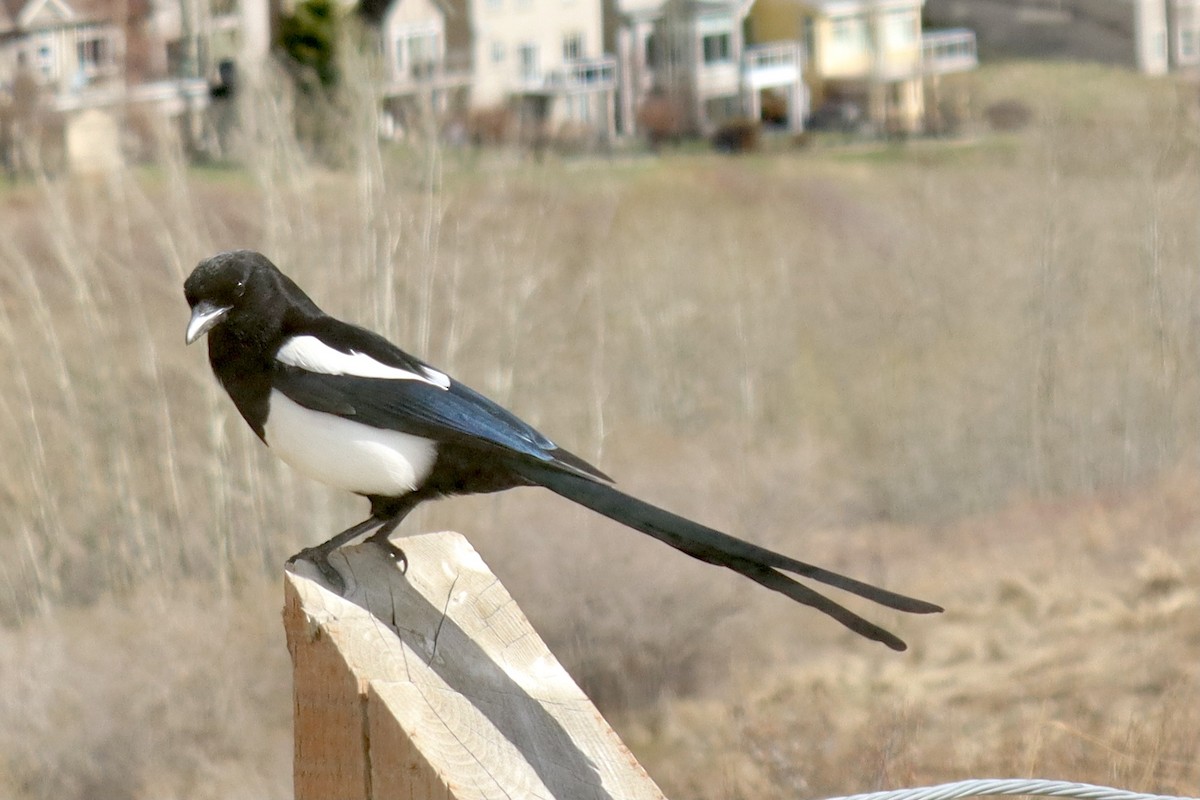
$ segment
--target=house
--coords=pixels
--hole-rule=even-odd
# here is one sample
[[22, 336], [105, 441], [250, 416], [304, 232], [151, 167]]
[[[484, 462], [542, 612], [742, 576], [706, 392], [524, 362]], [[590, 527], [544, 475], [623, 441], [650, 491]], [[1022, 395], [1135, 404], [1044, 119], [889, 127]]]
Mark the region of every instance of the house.
[[1200, 0], [1091, 0], [1087, 4], [1076, 0], [1065, 7], [1073, 20], [1088, 19], [1118, 34], [1131, 37], [1133, 45], [1133, 61], [1141, 72], [1152, 75], [1163, 75], [1169, 72], [1195, 72], [1200, 70]]
[[1174, 69], [1195, 71], [1200, 65], [1200, 0], [1171, 0], [1168, 7], [1169, 33], [1170, 31], [1171, 64]]
[[448, 112], [465, 108], [471, 78], [466, 51], [450, 54], [447, 48], [447, 16], [452, 12], [444, 0], [393, 0], [376, 10], [362, 5], [361, 10], [376, 23], [384, 68], [382, 133], [389, 137], [401, 136], [414, 126], [432, 123], [445, 118]]
[[[149, 76], [128, 69], [130, 34], [139, 45], [148, 44], [140, 38], [148, 12], [139, 2], [119, 4], [110, 0], [0, 0], [0, 107], [11, 97], [13, 106], [7, 117], [6, 147], [0, 158], [9, 169], [30, 167], [30, 147], [42, 153], [42, 167], [65, 166], [76, 172], [104, 172], [123, 162], [122, 124], [130, 113], [143, 113], [192, 125], [208, 100], [208, 87], [203, 81], [143, 80]], [[56, 152], [64, 154], [61, 160], [51, 156]]]
[[654, 98], [665, 98], [681, 111], [683, 131], [708, 135], [724, 122], [740, 118], [760, 119], [766, 108], [791, 130], [799, 130], [808, 105], [800, 75], [800, 50], [796, 42], [778, 42], [762, 47], [747, 46], [742, 32], [753, 0], [615, 0], [610, 11], [609, 35], [622, 63], [619, 116], [622, 133], [638, 133], [639, 113]]
[[279, 13], [282, 4], [269, 0], [141, 0], [149, 6], [144, 26], [144, 37], [153, 43], [146, 56], [147, 72], [157, 78], [172, 76], [188, 78], [196, 77], [220, 83], [232, 72], [247, 76], [258, 71], [268, 58], [274, 33], [274, 15]]
[[122, 79], [124, 31], [106, 16], [107, 9], [84, 0], [0, 0], [0, 86], [12, 86], [21, 71], [30, 76], [45, 90], [54, 95], [67, 94]]
[[804, 53], [804, 76], [811, 93], [813, 106], [820, 113], [834, 109], [843, 117], [851, 110], [878, 128], [895, 134], [921, 131], [925, 125], [927, 89], [948, 74], [977, 67], [974, 33], [965, 29], [928, 33], [922, 30], [921, 15], [923, 0], [757, 0], [752, 10], [750, 28], [756, 42], [801, 41]]
[[1164, 75], [1172, 71], [1193, 71], [1200, 67], [1200, 0], [1006, 0], [1002, 11], [999, 3], [967, 2], [960, 0], [926, 0], [925, 16], [950, 24], [976, 28], [981, 47], [1001, 58], [1069, 60], [1129, 65], [1148, 75]]
[[469, 49], [472, 73], [469, 105], [476, 110], [507, 108], [516, 111], [523, 122], [533, 122], [539, 130], [552, 134], [577, 134], [606, 139], [614, 134], [614, 116], [616, 60], [603, 51], [601, 0], [454, 0], [455, 18], [461, 22], [459, 40]]
[[1132, 30], [1134, 40], [1136, 64], [1141, 72], [1152, 75], [1163, 75], [1169, 71], [1169, 42], [1166, 7], [1162, 0], [1135, 0], [1133, 7]]
[[1165, 48], [1166, 66], [1175, 71], [1194, 71], [1200, 67], [1200, 0], [1148, 0], [1139, 3], [1146, 8], [1140, 12], [1162, 19], [1162, 34], [1165, 41]]
[[374, 9], [363, 7], [380, 32], [380, 44], [387, 71], [382, 89], [385, 111], [385, 129], [395, 123], [398, 133], [418, 120], [469, 114], [478, 118], [515, 116], [528, 134], [555, 136], [569, 133], [595, 138], [612, 136], [616, 61], [602, 52], [600, 0], [375, 0]]

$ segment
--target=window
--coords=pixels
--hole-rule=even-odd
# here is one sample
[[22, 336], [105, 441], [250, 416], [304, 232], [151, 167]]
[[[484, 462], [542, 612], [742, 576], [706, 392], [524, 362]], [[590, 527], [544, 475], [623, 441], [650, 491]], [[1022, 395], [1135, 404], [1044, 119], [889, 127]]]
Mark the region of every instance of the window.
[[859, 15], [836, 16], [831, 19], [833, 45], [840, 50], [866, 50], [867, 30], [865, 17]]
[[409, 61], [408, 69], [413, 78], [425, 78], [430, 77], [435, 73], [440, 54], [440, 38], [436, 30], [410, 34], [407, 38], [407, 50]]
[[395, 41], [396, 72], [403, 77], [418, 79], [430, 77], [436, 70], [441, 54], [439, 31], [434, 30], [421, 30], [401, 33]]
[[525, 81], [537, 81], [540, 77], [540, 67], [538, 57], [538, 50], [537, 45], [527, 43], [520, 46], [518, 50], [519, 66], [519, 74], [521, 79]]
[[915, 44], [918, 36], [918, 22], [917, 15], [910, 9], [888, 11], [885, 22], [886, 40], [888, 45], [900, 47], [907, 47]]
[[575, 33], [564, 36], [563, 41], [563, 57], [564, 61], [572, 61], [581, 59], [583, 56], [583, 34]]
[[411, 60], [415, 63], [433, 61], [436, 57], [436, 50], [437, 34], [432, 32], [409, 35], [408, 46]]
[[644, 63], [650, 67], [655, 67], [659, 64], [660, 54], [659, 39], [657, 34], [651, 33], [646, 36], [644, 43]]
[[48, 45], [42, 45], [38, 48], [37, 55], [37, 67], [43, 78], [49, 80], [55, 77], [56, 72], [52, 48]]
[[493, 63], [498, 64], [504, 62], [506, 55], [506, 50], [504, 44], [501, 42], [493, 42], [491, 48], [491, 58]]
[[1180, 40], [1180, 49], [1181, 57], [1188, 59], [1194, 58], [1197, 54], [1197, 30], [1185, 29], [1181, 31]]
[[107, 42], [104, 38], [94, 37], [78, 41], [76, 46], [79, 68], [86, 72], [94, 71], [111, 63], [110, 49]]
[[730, 61], [732, 57], [731, 48], [731, 33], [719, 33], [704, 36], [702, 40], [704, 63], [709, 64], [721, 63]]

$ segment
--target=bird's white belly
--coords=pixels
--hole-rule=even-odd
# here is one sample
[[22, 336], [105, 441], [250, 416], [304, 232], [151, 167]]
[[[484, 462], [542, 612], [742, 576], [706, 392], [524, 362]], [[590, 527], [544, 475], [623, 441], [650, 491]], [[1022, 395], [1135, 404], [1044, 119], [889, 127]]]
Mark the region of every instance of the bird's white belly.
[[264, 431], [266, 443], [281, 459], [299, 472], [326, 484], [360, 494], [394, 496], [411, 492], [428, 476], [436, 456], [436, 444], [429, 439], [399, 432], [379, 429], [357, 422], [303, 407], [274, 389], [270, 395], [268, 416]]

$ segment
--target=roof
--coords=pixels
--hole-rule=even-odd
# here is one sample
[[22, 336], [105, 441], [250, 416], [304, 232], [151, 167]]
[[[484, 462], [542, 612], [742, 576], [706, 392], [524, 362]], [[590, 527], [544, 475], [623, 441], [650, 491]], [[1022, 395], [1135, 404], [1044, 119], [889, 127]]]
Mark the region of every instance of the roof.
[[0, 34], [6, 33], [15, 29], [16, 25], [15, 21], [26, 0], [0, 0]]
[[798, 0], [802, 5], [806, 6], [823, 15], [833, 15], [841, 13], [851, 13], [867, 11], [873, 8], [889, 8], [920, 7], [924, 5], [925, 0]]
[[[137, 19], [146, 16], [150, 10], [149, 0], [132, 0], [128, 2], [124, 0], [49, 0], [73, 13], [77, 21], [104, 21], [120, 23], [127, 19]], [[22, 30], [21, 18], [37, 11], [36, 6], [45, 4], [48, 0], [0, 0], [0, 35]]]
[[[361, 15], [369, 22], [377, 25], [382, 23], [392, 9], [406, 0], [359, 0], [357, 7]], [[430, 0], [446, 17], [452, 15], [455, 11], [448, 0]]]
[[617, 1], [619, 12], [626, 17], [647, 20], [656, 20], [663, 17], [670, 7], [686, 15], [703, 14], [710, 12], [725, 12], [744, 17], [754, 0], [640, 0], [640, 2]]

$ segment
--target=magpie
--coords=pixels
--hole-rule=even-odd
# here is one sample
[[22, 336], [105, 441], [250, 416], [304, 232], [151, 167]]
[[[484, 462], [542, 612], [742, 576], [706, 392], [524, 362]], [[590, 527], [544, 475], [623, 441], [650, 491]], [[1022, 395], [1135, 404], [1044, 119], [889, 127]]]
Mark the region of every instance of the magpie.
[[186, 332], [187, 345], [207, 334], [210, 367], [251, 430], [277, 455], [297, 471], [326, 484], [364, 496], [370, 503], [370, 517], [318, 545], [298, 552], [288, 563], [302, 558], [314, 562], [337, 589], [342, 579], [327, 561], [332, 550], [374, 530], [369, 540], [402, 559], [403, 553], [388, 540], [405, 516], [421, 502], [447, 496], [495, 492], [521, 486], [540, 486], [710, 564], [726, 567], [764, 586], [829, 615], [854, 632], [899, 651], [906, 648], [904, 641], [784, 573], [816, 581], [906, 613], [942, 612], [938, 605], [895, 593], [785, 556], [697, 523], [617, 491], [606, 474], [554, 442], [500, 406], [368, 330], [327, 315], [264, 255], [248, 249], [220, 253], [200, 262], [183, 285], [191, 313]]

